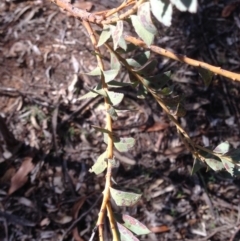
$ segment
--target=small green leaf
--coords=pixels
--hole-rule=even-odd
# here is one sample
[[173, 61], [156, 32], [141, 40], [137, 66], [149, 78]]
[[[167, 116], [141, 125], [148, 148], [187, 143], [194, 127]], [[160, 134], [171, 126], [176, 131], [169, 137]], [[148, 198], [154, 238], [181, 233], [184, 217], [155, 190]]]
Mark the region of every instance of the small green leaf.
[[123, 226], [125, 227], [137, 235], [142, 235], [151, 233], [151, 232], [146, 226], [136, 219], [128, 215], [122, 215], [122, 219], [124, 222]]
[[96, 93], [95, 93], [91, 91], [89, 91], [89, 92], [78, 98], [78, 100], [86, 99], [90, 98], [94, 98], [98, 96], [100, 94]]
[[120, 39], [123, 33], [123, 22], [124, 21], [121, 20], [117, 21], [117, 22], [116, 26], [111, 25], [110, 28], [111, 28], [111, 32], [113, 40], [114, 50], [116, 50], [118, 46]]
[[172, 86], [163, 87], [165, 88], [161, 89], [161, 91], [159, 91], [161, 95], [167, 96], [173, 93], [174, 87], [174, 85], [170, 85]]
[[155, 69], [157, 65], [157, 61], [155, 59], [151, 59], [153, 60], [150, 60], [146, 63], [140, 67], [136, 69], [133, 70], [136, 72], [142, 74], [147, 75], [149, 76]]
[[124, 95], [124, 94], [111, 91], [108, 91], [108, 97], [111, 103], [111, 105], [115, 106], [116, 105], [120, 104], [123, 99]]
[[107, 95], [106, 91], [102, 88], [102, 84], [100, 82], [95, 88], [91, 90], [92, 92], [102, 96], [107, 97]]
[[131, 86], [131, 83], [126, 83], [113, 80], [107, 83], [108, 87], [113, 88], [119, 88], [129, 86]]
[[193, 166], [191, 171], [191, 175], [193, 175], [199, 171], [203, 166], [202, 162], [196, 158], [194, 160]]
[[110, 189], [111, 196], [115, 202], [117, 206], [132, 206], [136, 204], [139, 200], [141, 198], [141, 194], [138, 194], [130, 192], [126, 192], [112, 188], [111, 186]]
[[155, 35], [156, 35], [157, 31], [157, 30], [152, 21], [151, 16], [150, 3], [148, 2], [146, 2], [142, 4], [138, 7], [138, 11], [137, 14], [139, 18], [140, 21], [145, 29]]
[[103, 25], [103, 29], [99, 38], [98, 44], [97, 47], [99, 47], [105, 43], [111, 36], [111, 30], [109, 25]]
[[229, 172], [233, 177], [234, 173], [235, 164], [228, 161], [227, 158], [223, 157], [221, 157], [221, 160], [223, 165], [227, 172]]
[[123, 36], [121, 36], [119, 40], [118, 45], [125, 51], [127, 51], [127, 44]]
[[170, 26], [171, 24], [172, 18], [172, 14], [173, 10], [172, 5], [168, 0], [150, 0], [151, 10], [153, 14], [159, 22], [163, 23], [166, 26]]
[[111, 58], [110, 65], [111, 63], [111, 69], [114, 69], [119, 70], [121, 66], [121, 65], [118, 59], [115, 54], [111, 52], [110, 54]]
[[213, 151], [220, 154], [224, 154], [228, 152], [230, 148], [230, 146], [229, 142], [223, 142], [217, 146]]
[[114, 145], [119, 152], [126, 152], [130, 150], [135, 144], [135, 139], [131, 137], [121, 137], [123, 138], [114, 137]]
[[122, 49], [121, 42], [122, 40], [120, 39], [119, 45], [121, 48], [119, 48], [118, 47], [117, 52], [121, 54], [124, 53], [129, 53], [137, 49], [137, 46], [133, 45], [135, 44], [129, 43], [127, 44], [124, 38], [122, 36], [123, 41], [124, 40], [125, 45], [124, 47], [126, 48], [123, 48]]
[[137, 61], [141, 66], [145, 64], [146, 64], [150, 57], [151, 52], [149, 51], [144, 51], [144, 52], [139, 54], [134, 57], [135, 61], [136, 59]]
[[144, 87], [146, 86], [140, 85], [139, 84], [139, 88], [137, 94], [137, 98], [141, 99], [145, 99], [148, 94], [148, 92], [146, 88]]
[[113, 69], [109, 70], [103, 71], [103, 74], [105, 78], [105, 82], [108, 83], [110, 81], [111, 81], [118, 75], [119, 69]]
[[119, 223], [117, 223], [117, 225], [120, 235], [120, 240], [123, 241], [139, 241], [139, 239], [134, 236], [133, 233], [126, 228], [122, 225]]
[[205, 161], [209, 167], [213, 169], [215, 171], [220, 171], [224, 169], [223, 163], [219, 161], [218, 160], [215, 156], [214, 158], [206, 158]]
[[84, 73], [84, 74], [92, 76], [101, 76], [101, 69], [98, 67], [95, 68], [95, 69], [88, 73]]
[[144, 85], [145, 85], [150, 88], [155, 89], [153, 90], [158, 91], [161, 90], [164, 86], [168, 85], [167, 84], [170, 80], [170, 74], [171, 74], [169, 70], [168, 72], [166, 72], [162, 74], [154, 75], [156, 76], [146, 77], [144, 79]]
[[117, 113], [113, 107], [111, 106], [107, 111], [107, 113], [109, 113], [112, 119], [113, 120], [117, 120], [118, 116]]
[[106, 151], [100, 155], [95, 163], [89, 171], [92, 172], [93, 172], [97, 175], [101, 173], [106, 169], [107, 165], [106, 159], [107, 157], [107, 153]]
[[199, 74], [203, 80], [206, 87], [208, 87], [211, 83], [214, 75], [215, 74], [207, 69], [199, 67], [198, 70]]
[[108, 134], [107, 133], [103, 133], [104, 141], [105, 144], [108, 144]]
[[226, 156], [232, 160], [232, 161], [238, 163], [239, 165], [240, 161], [240, 148], [236, 149], [234, 149], [225, 153], [225, 157]]
[[152, 44], [154, 38], [154, 34], [153, 34], [144, 28], [144, 27], [141, 23], [138, 17], [139, 16], [133, 15], [131, 15], [131, 20], [134, 28], [139, 37], [149, 46]]
[[135, 59], [129, 58], [130, 59], [126, 59], [127, 63], [131, 66], [135, 68], [140, 68], [141, 66]]
[[103, 89], [101, 84], [98, 84], [95, 88], [91, 90], [87, 93], [80, 97], [78, 100], [80, 100], [88, 98], [95, 98], [95, 97], [100, 95], [106, 97], [107, 97], [107, 95], [104, 89]]

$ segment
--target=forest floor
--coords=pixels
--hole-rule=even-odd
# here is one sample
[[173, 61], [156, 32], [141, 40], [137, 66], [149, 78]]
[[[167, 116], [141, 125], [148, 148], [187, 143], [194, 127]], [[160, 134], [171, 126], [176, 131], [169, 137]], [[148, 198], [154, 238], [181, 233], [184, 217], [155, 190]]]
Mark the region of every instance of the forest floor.
[[[96, 61], [86, 32], [79, 21], [61, 11], [47, 0], [24, 1], [3, 0], [0, 4], [0, 208], [0, 240], [20, 241], [25, 240], [70, 240], [85, 241], [89, 240], [97, 219], [104, 185], [104, 175], [97, 176], [89, 172], [90, 167], [106, 147], [101, 134], [92, 129], [92, 125], [104, 126], [103, 101], [96, 99], [79, 101], [78, 98], [89, 90], [96, 83], [98, 79], [81, 74], [96, 68]], [[235, 241], [240, 239], [238, 232], [240, 228], [240, 185], [239, 178], [232, 178], [227, 175], [202, 168], [197, 174], [191, 175], [193, 158], [179, 138], [175, 127], [150, 95], [145, 99], [137, 99], [135, 89], [123, 88], [125, 98], [120, 107], [136, 110], [127, 113], [114, 123], [114, 129], [120, 136], [133, 136], [136, 140], [136, 146], [129, 152], [120, 154], [116, 151], [114, 155], [121, 162], [115, 178], [118, 185], [143, 192], [143, 198], [135, 207], [118, 209], [116, 211], [130, 214], [141, 221], [153, 232], [149, 235], [140, 237], [139, 240], [158, 241], [192, 240]], [[184, 95], [187, 114], [179, 120], [194, 141], [203, 146], [216, 146], [224, 141], [228, 141], [233, 149], [240, 146], [240, 83], [215, 75], [209, 87], [205, 86], [196, 69], [157, 55], [159, 72], [171, 71], [176, 93]], [[235, 72], [240, 72], [240, 5], [238, 1], [230, 6], [229, 1], [214, 0], [202, 0], [197, 14], [174, 12], [173, 25], [169, 27], [158, 26], [159, 33], [154, 44], [181, 54]], [[87, 2], [78, 2], [82, 8], [91, 7], [99, 11], [115, 5], [115, 1], [92, 1], [94, 6]], [[124, 70], [119, 78], [125, 78]]]

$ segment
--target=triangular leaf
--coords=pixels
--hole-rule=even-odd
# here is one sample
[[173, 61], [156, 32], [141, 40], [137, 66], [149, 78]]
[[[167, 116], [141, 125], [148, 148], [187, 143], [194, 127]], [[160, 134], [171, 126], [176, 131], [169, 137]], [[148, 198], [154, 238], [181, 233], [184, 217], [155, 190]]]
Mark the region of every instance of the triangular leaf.
[[123, 138], [114, 137], [114, 145], [119, 152], [126, 152], [130, 150], [135, 144], [135, 139], [131, 137], [121, 137]]
[[94, 89], [90, 90], [90, 91], [79, 98], [77, 99], [80, 100], [90, 98], [94, 98], [99, 95], [101, 95], [105, 97], [107, 97], [106, 91], [103, 89], [101, 84], [98, 84]]
[[113, 80], [109, 82], [107, 83], [109, 84], [107, 84], [109, 88], [119, 88], [129, 86], [131, 86], [131, 83], [126, 83]]
[[157, 65], [157, 60], [155, 59], [151, 59], [153, 60], [150, 60], [139, 68], [133, 70], [136, 72], [142, 74], [148, 75], [148, 76], [153, 72]]
[[122, 215], [122, 219], [124, 222], [123, 226], [130, 230], [137, 235], [143, 235], [151, 233], [151, 232], [146, 226], [136, 219], [128, 215]]
[[112, 106], [107, 110], [107, 114], [108, 112], [113, 120], [117, 120], [118, 116], [117, 113], [113, 107]]
[[197, 12], [198, 2], [197, 0], [170, 0], [172, 4], [173, 4], [181, 11], [188, 11], [192, 13], [196, 13]]
[[144, 85], [148, 86], [150, 88], [155, 89], [153, 90], [158, 91], [160, 90], [165, 86], [166, 86], [169, 81], [170, 81], [170, 78], [171, 72], [169, 71], [162, 74], [159, 74], [154, 76], [148, 77], [144, 77]]
[[172, 4], [167, 0], [150, 0], [151, 10], [153, 14], [159, 22], [163, 23], [165, 26], [169, 26], [171, 25], [172, 17], [172, 11], [173, 13]]
[[122, 225], [119, 223], [117, 223], [117, 225], [120, 235], [120, 240], [123, 241], [139, 241], [139, 239], [134, 236], [133, 233], [126, 228]]
[[116, 105], [121, 104], [119, 103], [123, 100], [124, 94], [111, 91], [108, 91], [108, 97], [111, 103], [111, 105], [115, 106]]
[[141, 23], [138, 17], [139, 16], [133, 15], [131, 15], [131, 20], [134, 28], [139, 37], [149, 46], [152, 44], [154, 38], [154, 34], [153, 34], [144, 28], [144, 27]]
[[101, 69], [98, 67], [95, 68], [95, 69], [88, 73], [82, 73], [84, 74], [92, 76], [101, 76]]
[[127, 51], [127, 47], [128, 47], [126, 42], [123, 36], [121, 36], [119, 40], [118, 45], [125, 51]]
[[111, 26], [111, 32], [113, 40], [114, 50], [116, 50], [118, 46], [120, 39], [123, 33], [123, 22], [124, 21], [121, 20], [117, 21], [117, 22], [116, 26], [111, 25], [110, 28]]
[[78, 98], [78, 100], [86, 99], [90, 98], [94, 98], [100, 94], [96, 93], [95, 93], [91, 91], [89, 91], [89, 92]]
[[103, 74], [105, 78], [105, 82], [107, 83], [112, 80], [118, 75], [119, 69], [113, 69], [109, 70], [103, 71]]
[[107, 153], [106, 151], [100, 155], [95, 163], [89, 171], [92, 172], [93, 172], [97, 175], [101, 173], [105, 170], [107, 166], [107, 161], [106, 163], [107, 157]]
[[235, 164], [231, 162], [229, 162], [227, 158], [221, 157], [221, 160], [223, 165], [227, 172], [229, 172], [233, 177], [234, 173]]
[[141, 99], [145, 99], [148, 94], [148, 92], [146, 88], [144, 87], [146, 86], [140, 85], [139, 84], [139, 88], [137, 94], [137, 98]]
[[236, 163], [240, 163], [240, 148], [236, 149], [234, 149], [225, 153], [225, 157], [226, 155], [231, 160]]
[[115, 54], [111, 52], [110, 54], [111, 58], [110, 65], [111, 63], [111, 69], [115, 69], [119, 70], [121, 66], [121, 65], [118, 59]]
[[99, 39], [97, 47], [100, 47], [102, 45], [110, 38], [111, 34], [111, 30], [109, 25], [103, 25], [103, 28], [100, 36]]
[[203, 80], [206, 87], [208, 87], [211, 83], [214, 75], [215, 74], [207, 69], [199, 67], [198, 70], [199, 74]]
[[131, 58], [127, 59], [126, 58], [127, 63], [131, 66], [135, 68], [140, 68], [141, 66], [135, 59]]
[[157, 30], [152, 21], [151, 16], [150, 2], [146, 2], [142, 4], [138, 7], [138, 11], [137, 14], [141, 23], [142, 23], [143, 27], [150, 32], [155, 35], [157, 32]]
[[161, 89], [161, 91], [159, 91], [160, 94], [166, 96], [167, 96], [173, 93], [174, 87], [174, 85], [170, 85], [172, 86], [163, 87], [165, 88]]
[[144, 52], [139, 54], [134, 57], [135, 61], [136, 59], [137, 61], [141, 66], [145, 64], [146, 64], [150, 57], [151, 53], [150, 51], [144, 51]]
[[126, 192], [112, 188], [111, 186], [110, 189], [111, 196], [115, 202], [117, 206], [132, 206], [136, 204], [139, 200], [141, 198], [141, 194], [138, 194], [130, 192]]
[[193, 166], [191, 171], [191, 175], [193, 175], [199, 171], [203, 166], [202, 162], [196, 158], [194, 160]]
[[215, 171], [220, 171], [224, 169], [223, 163], [219, 161], [218, 160], [218, 159], [214, 157], [215, 158], [206, 158], [205, 161], [209, 167], [213, 169]]
[[228, 152], [230, 148], [230, 146], [229, 142], [223, 142], [217, 146], [213, 151], [217, 153], [222, 154], [222, 155]]

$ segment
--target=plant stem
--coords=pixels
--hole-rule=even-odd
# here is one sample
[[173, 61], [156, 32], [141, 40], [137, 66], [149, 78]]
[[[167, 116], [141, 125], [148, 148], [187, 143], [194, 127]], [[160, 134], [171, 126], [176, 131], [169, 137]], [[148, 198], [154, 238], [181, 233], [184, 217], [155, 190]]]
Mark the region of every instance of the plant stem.
[[195, 67], [200, 67], [208, 70], [216, 74], [218, 74], [231, 79], [235, 81], [240, 81], [240, 74], [225, 70], [220, 67], [218, 67], [208, 64], [207, 63], [192, 59], [180, 54], [176, 54], [172, 52], [154, 45], [148, 46], [142, 41], [134, 37], [130, 36], [124, 36], [125, 40], [138, 46], [150, 50], [155, 53], [169, 58], [174, 60], [188, 64]]
[[110, 202], [108, 202], [107, 205], [107, 209], [109, 217], [110, 225], [112, 231], [113, 241], [119, 241], [119, 238], [116, 227], [116, 224], [112, 210], [112, 208]]
[[128, 1], [123, 1], [123, 3], [118, 7], [110, 10], [103, 16], [106, 18], [114, 14], [127, 7], [135, 3], [135, 0], [126, 0]]
[[[106, 174], [105, 187], [103, 193], [103, 199], [101, 207], [99, 213], [99, 215], [97, 223], [99, 230], [99, 241], [103, 241], [103, 221], [106, 209], [107, 204], [110, 199], [111, 176], [112, 174], [112, 164], [108, 161]], [[88, 33], [95, 51], [98, 64], [98, 65], [102, 71], [104, 71], [104, 67], [99, 48], [97, 46], [97, 41], [95, 35], [89, 22], [83, 21], [83, 24], [86, 29]], [[112, 120], [110, 114], [107, 113], [107, 111], [111, 106], [109, 102], [108, 98], [104, 97], [104, 100], [106, 112], [106, 129], [110, 132], [108, 133], [112, 133]], [[111, 134], [108, 134], [108, 139], [107, 156], [108, 160], [113, 158], [113, 139]], [[106, 91], [104, 92], [108, 92], [108, 87], [105, 81], [103, 74], [101, 76], [102, 88]], [[110, 221], [115, 219], [111, 216], [112, 214], [113, 213], [108, 213], [109, 218], [111, 227], [115, 224]]]

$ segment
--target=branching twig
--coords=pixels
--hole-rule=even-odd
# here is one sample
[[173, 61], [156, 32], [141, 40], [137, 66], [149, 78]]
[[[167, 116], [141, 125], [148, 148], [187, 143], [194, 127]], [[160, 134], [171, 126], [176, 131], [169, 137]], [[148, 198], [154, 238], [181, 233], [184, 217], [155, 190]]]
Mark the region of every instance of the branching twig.
[[192, 66], [197, 67], [201, 67], [209, 70], [216, 74], [222, 75], [235, 81], [240, 81], [240, 74], [235, 73], [225, 70], [220, 67], [218, 67], [208, 64], [207, 63], [192, 59], [180, 54], [176, 54], [171, 52], [167, 50], [154, 45], [148, 46], [142, 41], [141, 40], [131, 36], [124, 36], [125, 40], [138, 46], [152, 51], [153, 52], [158, 54], [169, 58], [180, 62], [183, 62]]
[[101, 24], [106, 24], [104, 25], [111, 24], [112, 24], [120, 20], [122, 20], [126, 19], [131, 15], [135, 13], [140, 5], [147, 0], [140, 0], [138, 1], [137, 1], [135, 5], [130, 9], [126, 12], [122, 14], [118, 17], [116, 17], [109, 19], [100, 21]]

